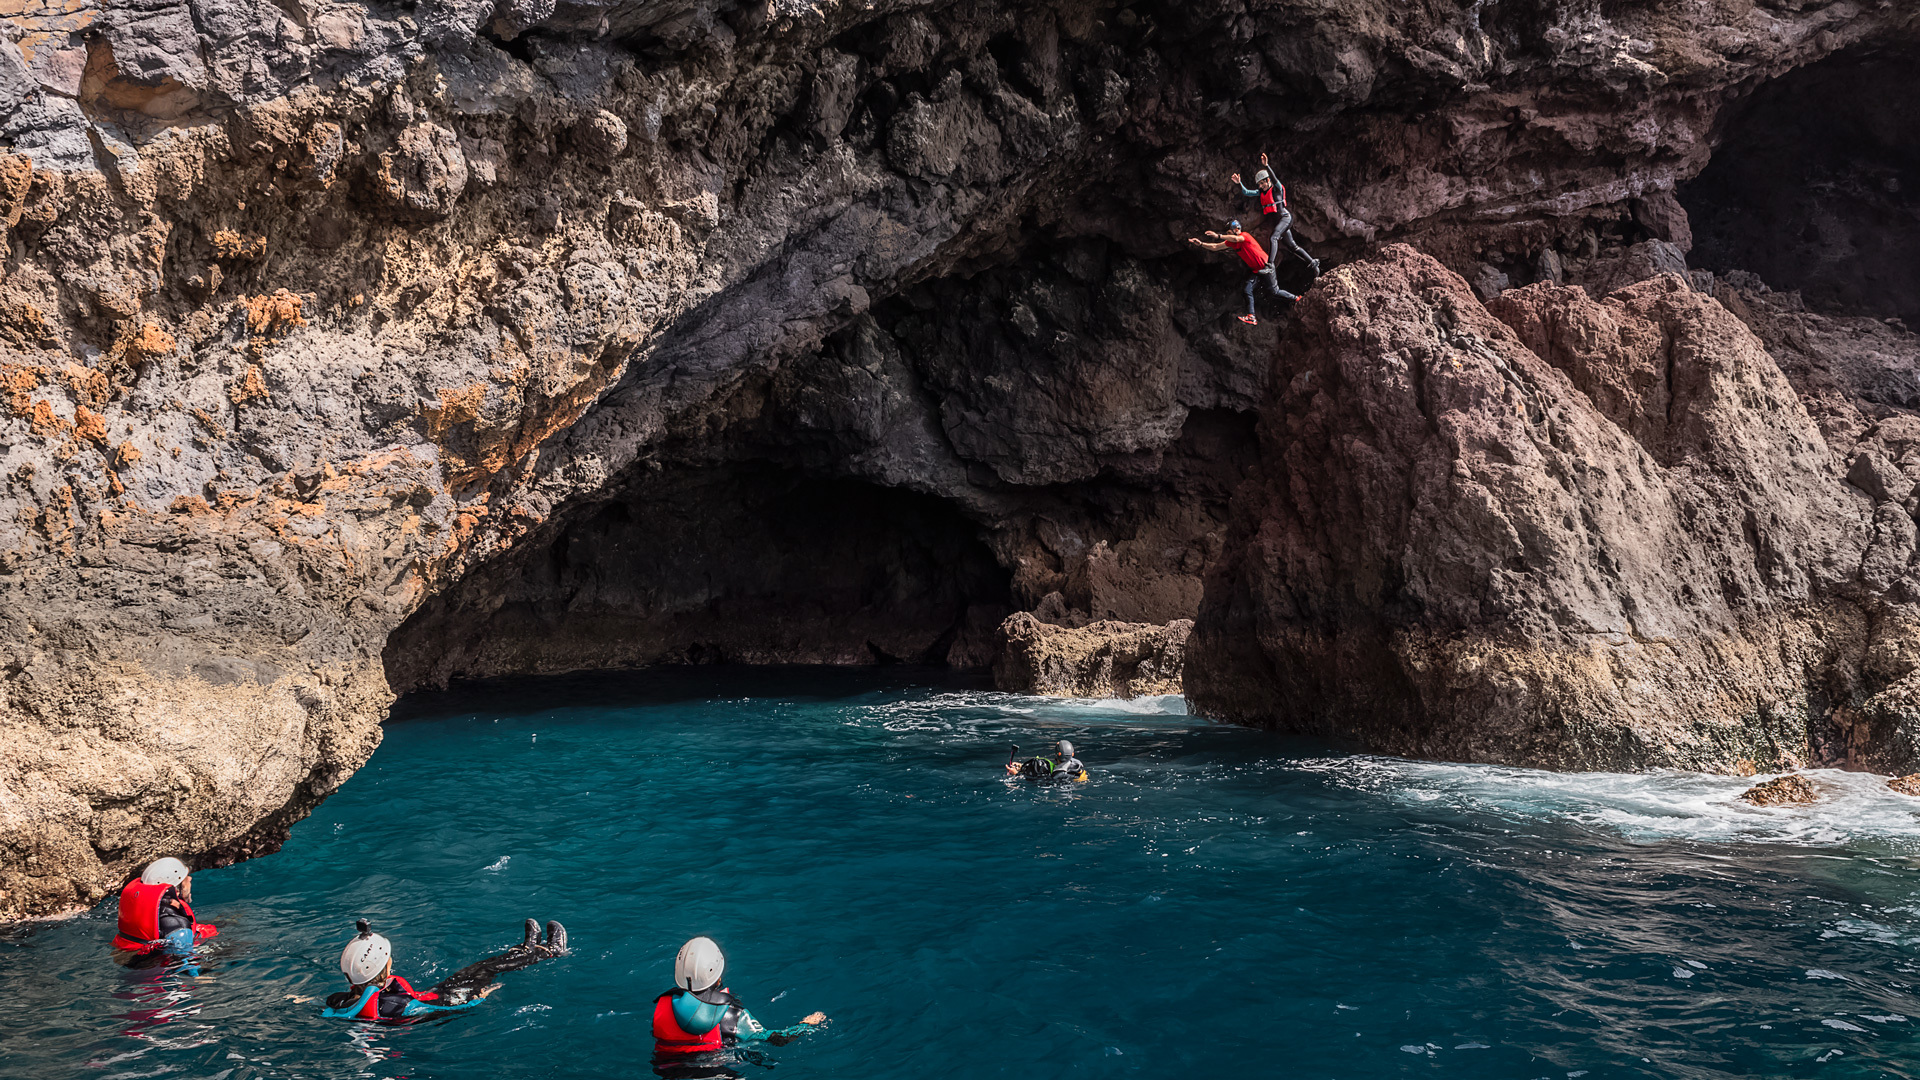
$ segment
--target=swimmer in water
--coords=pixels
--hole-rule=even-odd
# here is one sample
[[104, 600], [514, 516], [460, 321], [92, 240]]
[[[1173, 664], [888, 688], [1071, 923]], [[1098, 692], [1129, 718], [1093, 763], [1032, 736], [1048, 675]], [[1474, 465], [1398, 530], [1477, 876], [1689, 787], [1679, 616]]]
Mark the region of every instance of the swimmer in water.
[[124, 886], [119, 896], [117, 932], [111, 943], [116, 949], [135, 956], [158, 953], [182, 955], [191, 954], [195, 942], [218, 935], [217, 927], [197, 923], [191, 906], [192, 878], [187, 866], [178, 858], [164, 857], [151, 862], [138, 877]]
[[503, 953], [468, 965], [426, 991], [416, 991], [406, 979], [392, 974], [392, 944], [384, 937], [372, 932], [368, 920], [357, 921], [357, 934], [341, 953], [340, 966], [349, 983], [349, 990], [328, 995], [323, 1013], [327, 1017], [392, 1022], [409, 1021], [472, 1007], [499, 988], [495, 976], [568, 952], [566, 929], [557, 922], [547, 922], [544, 942], [537, 921], [526, 919], [523, 943]]
[[1073, 744], [1066, 740], [1060, 740], [1056, 745], [1056, 754], [1052, 757], [1036, 757], [1022, 763], [1009, 760], [1006, 766], [1007, 775], [1042, 782], [1067, 781], [1086, 781], [1088, 777], [1085, 767], [1075, 755]]
[[726, 960], [716, 942], [704, 936], [690, 939], [675, 957], [675, 987], [655, 997], [651, 1029], [656, 1042], [654, 1064], [661, 1075], [680, 1075], [692, 1055], [713, 1054], [734, 1043], [758, 1041], [782, 1045], [826, 1022], [825, 1013], [813, 1012], [795, 1025], [771, 1030], [758, 1023], [721, 982]]

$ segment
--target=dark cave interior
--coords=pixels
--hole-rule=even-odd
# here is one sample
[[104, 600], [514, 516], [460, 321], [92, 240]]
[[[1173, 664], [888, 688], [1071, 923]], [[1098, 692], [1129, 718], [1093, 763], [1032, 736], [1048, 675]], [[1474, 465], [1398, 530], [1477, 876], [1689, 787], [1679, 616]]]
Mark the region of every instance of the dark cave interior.
[[1696, 238], [1691, 262], [1716, 272], [1751, 271], [1776, 290], [1799, 290], [1810, 307], [1830, 313], [1898, 318], [1920, 326], [1920, 113], [1920, 53], [1904, 50], [1836, 55], [1768, 82], [1727, 112], [1712, 159], [1701, 175], [1679, 191]]
[[761, 462], [643, 470], [612, 498], [578, 514], [556, 536], [483, 566], [420, 610], [392, 636], [385, 653], [390, 680], [396, 688], [435, 684], [467, 675], [550, 672], [669, 663], [943, 663], [952, 651], [974, 649], [1008, 611], [1009, 582], [973, 525], [940, 499], [851, 480], [823, 479]]

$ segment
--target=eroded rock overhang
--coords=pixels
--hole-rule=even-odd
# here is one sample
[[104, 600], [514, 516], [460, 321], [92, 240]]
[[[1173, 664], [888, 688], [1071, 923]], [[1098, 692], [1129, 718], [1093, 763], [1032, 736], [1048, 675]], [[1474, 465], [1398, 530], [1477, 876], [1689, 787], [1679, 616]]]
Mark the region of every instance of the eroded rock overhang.
[[[504, 597], [534, 561], [659, 492], [783, 478], [852, 500], [912, 500], [871, 565], [902, 566], [931, 519], [949, 602], [863, 637], [952, 649], [995, 603], [1059, 616], [1164, 622], [1198, 609], [1278, 339], [1228, 323], [1238, 276], [1192, 258], [1183, 237], [1245, 208], [1224, 187], [1265, 148], [1280, 160], [1304, 238], [1330, 263], [1392, 238], [1413, 240], [1462, 272], [1522, 274], [1550, 250], [1602, 261], [1647, 238], [1684, 241], [1674, 186], [1702, 168], [1725, 101], [1833, 52], [1911, 36], [1914, 16], [1895, 7], [1720, 4], [1716, 20], [1645, 5], [1493, 4], [787, 4], [689, 3], [265, 7], [224, 3], [63, 8], [10, 15], [0, 58], [0, 214], [8, 249], [0, 309], [8, 408], [0, 645], [8, 652], [0, 792], [0, 913], [87, 904], [160, 851], [229, 859], [264, 849], [371, 753], [393, 670], [452, 673], [385, 655], [405, 620]], [[524, 662], [471, 640], [454, 655]]]

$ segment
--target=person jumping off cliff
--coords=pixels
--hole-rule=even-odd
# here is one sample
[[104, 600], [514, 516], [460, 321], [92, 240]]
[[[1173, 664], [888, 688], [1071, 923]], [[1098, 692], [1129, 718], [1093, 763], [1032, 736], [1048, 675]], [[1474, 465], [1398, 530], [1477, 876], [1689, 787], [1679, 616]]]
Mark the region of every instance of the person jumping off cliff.
[[1264, 278], [1271, 292], [1289, 302], [1298, 301], [1298, 296], [1281, 288], [1269, 257], [1252, 235], [1243, 231], [1239, 221], [1229, 221], [1225, 235], [1208, 230], [1205, 234], [1211, 241], [1191, 238], [1189, 242], [1211, 251], [1232, 249], [1253, 272], [1245, 287], [1249, 308], [1248, 314], [1237, 318], [1249, 325], [1258, 325], [1255, 297], [1256, 287]]
[[1278, 264], [1282, 239], [1308, 265], [1316, 277], [1320, 274], [1320, 263], [1301, 247], [1291, 232], [1292, 218], [1284, 187], [1274, 179], [1267, 153], [1262, 153], [1260, 159], [1263, 168], [1254, 175], [1257, 190], [1247, 189], [1242, 183], [1240, 173], [1232, 174], [1231, 179], [1245, 198], [1259, 198], [1263, 216], [1278, 215], [1270, 242], [1269, 260]]

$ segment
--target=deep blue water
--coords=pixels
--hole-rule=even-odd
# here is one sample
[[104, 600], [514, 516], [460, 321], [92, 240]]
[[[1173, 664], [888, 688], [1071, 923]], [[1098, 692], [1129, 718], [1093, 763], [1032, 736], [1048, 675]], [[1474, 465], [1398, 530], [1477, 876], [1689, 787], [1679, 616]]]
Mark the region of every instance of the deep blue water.
[[[125, 970], [108, 962], [113, 907], [0, 936], [0, 1075], [12, 1077], [646, 1077], [649, 1009], [685, 937], [712, 934], [729, 954], [728, 983], [764, 1022], [784, 1025], [817, 1008], [833, 1018], [826, 1030], [738, 1067], [792, 1077], [1692, 1077], [1917, 1075], [1920, 814], [1869, 777], [1819, 774], [1834, 796], [1815, 810], [1755, 810], [1733, 800], [1744, 782], [1685, 774], [1568, 776], [1365, 757], [1178, 716], [1178, 701], [1069, 703], [989, 693], [904, 674], [705, 671], [530, 683], [412, 699], [370, 764], [299, 827], [280, 854], [195, 876], [199, 912], [223, 926], [196, 973]], [[396, 971], [424, 984], [517, 939], [523, 916], [565, 921], [576, 952], [511, 975], [488, 1003], [449, 1021], [395, 1030], [321, 1019], [316, 998], [340, 987], [336, 956], [362, 915], [396, 942]], [[1036, 789], [1000, 778], [1009, 742], [1029, 748], [1071, 736], [1094, 777], [1070, 788]]]

